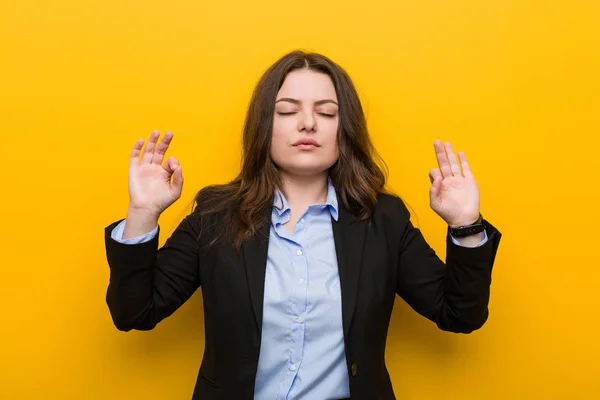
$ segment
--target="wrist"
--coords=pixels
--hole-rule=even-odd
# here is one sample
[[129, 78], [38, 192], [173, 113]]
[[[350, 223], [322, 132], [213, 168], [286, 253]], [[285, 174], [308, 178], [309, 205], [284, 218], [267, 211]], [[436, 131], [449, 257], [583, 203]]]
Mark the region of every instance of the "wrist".
[[146, 208], [129, 205], [127, 213], [127, 217], [130, 218], [149, 220], [158, 220], [160, 216], [161, 212], [160, 212]]
[[463, 227], [470, 226], [483, 223], [482, 222], [482, 216], [480, 212], [478, 215], [470, 217], [464, 218], [458, 221], [454, 221], [450, 223], [448, 223], [448, 227], [451, 228], [458, 228]]
[[483, 218], [481, 214], [479, 214], [479, 217], [473, 222], [465, 224], [455, 225], [449, 225], [448, 228], [449, 232], [453, 237], [458, 238], [464, 238], [472, 236], [479, 234], [484, 231], [486, 227], [483, 223]]
[[123, 239], [135, 238], [147, 234], [157, 227], [160, 214], [150, 210], [132, 208], [130, 207], [127, 214], [124, 232], [123, 233]]

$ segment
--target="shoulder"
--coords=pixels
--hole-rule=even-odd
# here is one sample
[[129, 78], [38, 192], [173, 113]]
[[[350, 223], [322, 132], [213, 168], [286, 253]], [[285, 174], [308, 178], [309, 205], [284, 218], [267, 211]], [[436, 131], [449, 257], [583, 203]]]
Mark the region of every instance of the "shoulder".
[[232, 196], [230, 195], [238, 189], [230, 184], [213, 184], [201, 188], [197, 193], [195, 197], [196, 204], [196, 208], [221, 203], [225, 200], [231, 200]]
[[200, 214], [203, 218], [220, 219], [230, 214], [237, 208], [239, 198], [237, 194], [239, 190], [239, 186], [235, 182], [227, 184], [216, 184], [203, 187], [197, 193], [195, 197], [195, 205], [192, 214]]
[[212, 227], [220, 221], [223, 217], [221, 207], [223, 195], [220, 192], [221, 187], [214, 185], [201, 188], [196, 193], [192, 203], [185, 208], [189, 208], [186, 214], [180, 222], [179, 228], [188, 231], [197, 236], [199, 235], [201, 230], [205, 230]]
[[410, 213], [404, 201], [397, 195], [390, 193], [380, 193], [378, 196], [377, 202], [373, 210], [373, 218], [378, 219], [387, 219], [396, 222], [408, 221], [410, 218]]
[[370, 234], [388, 246], [388, 250], [393, 254], [397, 254], [397, 250], [411, 225], [411, 214], [405, 202], [400, 196], [387, 192], [383, 192], [378, 195], [377, 200], [368, 222]]

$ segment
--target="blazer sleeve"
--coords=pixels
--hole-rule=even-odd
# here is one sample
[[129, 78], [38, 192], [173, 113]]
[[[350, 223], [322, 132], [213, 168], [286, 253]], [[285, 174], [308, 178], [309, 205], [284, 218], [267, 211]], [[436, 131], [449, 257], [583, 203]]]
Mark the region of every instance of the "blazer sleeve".
[[420, 230], [410, 222], [410, 213], [401, 200], [398, 215], [401, 219], [399, 237], [398, 273], [397, 292], [415, 311], [434, 322], [442, 330], [459, 333], [469, 333], [482, 327], [488, 317], [488, 305], [490, 296], [491, 276], [501, 234], [489, 221], [484, 220], [488, 239], [483, 245], [474, 248], [462, 247], [452, 242], [449, 232], [446, 238], [446, 262], [442, 261], [425, 240]]
[[163, 319], [169, 316], [191, 296], [200, 285], [200, 281], [197, 239], [198, 230], [196, 220], [192, 213], [182, 221], [159, 250], [160, 225], [156, 235], [146, 242], [135, 244], [120, 243], [111, 237], [111, 232], [122, 220], [113, 223], [105, 228], [105, 241], [106, 255], [110, 271], [110, 277], [106, 295], [106, 300], [113, 322], [118, 329], [123, 331], [152, 329]]

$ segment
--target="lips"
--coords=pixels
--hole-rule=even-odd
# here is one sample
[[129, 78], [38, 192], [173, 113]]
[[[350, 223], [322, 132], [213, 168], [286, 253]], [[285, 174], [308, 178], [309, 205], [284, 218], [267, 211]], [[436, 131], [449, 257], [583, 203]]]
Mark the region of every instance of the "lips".
[[292, 146], [309, 146], [320, 147], [320, 146], [315, 140], [306, 138], [302, 138], [304, 139], [300, 139], [292, 144], [294, 145]]

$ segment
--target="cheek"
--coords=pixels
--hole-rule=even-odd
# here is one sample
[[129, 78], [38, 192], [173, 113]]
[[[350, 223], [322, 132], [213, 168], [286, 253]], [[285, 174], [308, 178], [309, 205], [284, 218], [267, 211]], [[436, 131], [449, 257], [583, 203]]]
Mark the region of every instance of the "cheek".
[[282, 154], [289, 145], [289, 135], [286, 134], [287, 131], [285, 125], [280, 122], [275, 121], [273, 126], [273, 130], [271, 140], [271, 157], [275, 160], [281, 159]]
[[338, 144], [338, 124], [336, 123], [332, 123], [331, 125], [327, 127], [327, 131], [325, 132], [324, 139], [329, 147], [334, 147], [337, 152]]
[[280, 120], [276, 120], [273, 125], [273, 129], [272, 136], [273, 141], [277, 141], [282, 140], [285, 138], [286, 127], [285, 126]]
[[294, 118], [275, 118], [273, 126], [272, 140], [282, 143], [291, 144], [290, 142], [293, 138], [293, 133], [297, 131], [297, 123]]

